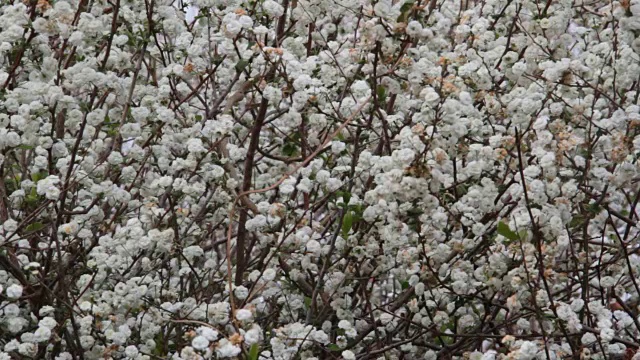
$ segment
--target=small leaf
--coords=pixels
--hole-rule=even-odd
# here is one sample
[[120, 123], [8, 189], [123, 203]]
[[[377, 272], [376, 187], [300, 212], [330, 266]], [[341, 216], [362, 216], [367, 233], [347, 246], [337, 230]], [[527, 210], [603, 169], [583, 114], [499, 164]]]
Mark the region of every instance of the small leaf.
[[340, 351], [342, 350], [338, 345], [334, 344], [330, 344], [326, 347], [330, 350], [333, 351]]
[[340, 194], [343, 199], [343, 202], [346, 204], [348, 204], [351, 198], [351, 193], [347, 191], [341, 191]]
[[[440, 335], [438, 339], [441, 344], [444, 345], [449, 345], [453, 343], [454, 342], [454, 338], [452, 336]], [[446, 335], [447, 331], [452, 331], [453, 327], [453, 323], [450, 320], [447, 324], [443, 324], [440, 328], [440, 332]]]
[[257, 360], [259, 355], [259, 346], [256, 342], [256, 344], [253, 344], [250, 349], [248, 359], [251, 360]]
[[33, 232], [38, 231], [44, 228], [44, 224], [43, 224], [40, 222], [35, 222], [25, 227], [25, 231], [28, 232]]
[[240, 60], [235, 66], [235, 68], [237, 72], [242, 72], [248, 66], [249, 62], [246, 60]]
[[497, 226], [497, 230], [498, 234], [503, 236], [508, 239], [514, 241], [519, 239], [519, 236], [515, 232], [511, 230], [507, 224], [501, 221], [500, 221]]
[[527, 230], [522, 230], [518, 232], [518, 235], [519, 239], [525, 240], [527, 238], [528, 232]]
[[159, 356], [164, 355], [164, 338], [160, 332], [155, 338], [155, 343], [156, 345], [154, 349], [153, 354]]
[[47, 177], [48, 175], [48, 173], [43, 171], [35, 173], [34, 173], [31, 175], [32, 181], [36, 183], [41, 180]]
[[400, 11], [401, 13], [399, 17], [397, 18], [397, 22], [406, 22], [411, 11], [413, 9], [414, 3], [413, 1], [407, 1], [401, 6]]
[[292, 142], [289, 142], [285, 143], [282, 149], [282, 153], [287, 156], [294, 156], [297, 152], [298, 150], [296, 145]]
[[599, 205], [594, 203], [595, 204], [589, 204], [586, 206], [586, 210], [593, 214], [594, 216], [598, 214], [602, 209], [603, 208]]
[[469, 186], [464, 184], [461, 184], [456, 187], [456, 190], [458, 194], [458, 196], [462, 196], [466, 194], [467, 194]]
[[353, 215], [352, 211], [347, 211], [349, 212], [346, 212], [343, 219], [342, 228], [342, 237], [345, 238], [348, 236], [349, 231], [350, 231], [353, 224]]
[[401, 6], [400, 11], [403, 13], [408, 11], [411, 10], [414, 4], [414, 1], [407, 1]]
[[382, 85], [378, 85], [376, 91], [377, 96], [380, 101], [384, 102], [386, 98], [386, 88]]
[[24, 201], [29, 205], [33, 205], [37, 204], [39, 200], [37, 195], [36, 195], [31, 194], [26, 196]]
[[582, 224], [583, 223], [585, 219], [582, 215], [578, 214], [573, 217], [569, 223], [569, 228], [573, 228], [578, 226]]

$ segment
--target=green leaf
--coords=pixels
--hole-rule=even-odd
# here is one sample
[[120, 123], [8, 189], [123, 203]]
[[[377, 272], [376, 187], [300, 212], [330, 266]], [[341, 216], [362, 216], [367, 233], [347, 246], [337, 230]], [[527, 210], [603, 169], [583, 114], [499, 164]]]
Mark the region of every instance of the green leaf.
[[256, 342], [256, 344], [253, 344], [250, 349], [248, 359], [251, 360], [257, 360], [259, 355], [259, 346]]
[[343, 202], [346, 204], [344, 205], [348, 204], [351, 198], [351, 193], [347, 191], [339, 191], [337, 194], [343, 198]]
[[569, 228], [574, 228], [581, 225], [585, 221], [585, 217], [579, 214], [578, 214], [573, 217], [572, 218], [569, 223]]
[[518, 234], [511, 230], [507, 224], [501, 221], [500, 221], [497, 226], [497, 230], [498, 234], [503, 236], [508, 239], [512, 241], [518, 240], [519, 238]]
[[44, 228], [44, 224], [43, 224], [40, 222], [35, 222], [25, 227], [25, 231], [28, 232], [33, 232], [38, 231]]
[[238, 72], [242, 72], [249, 64], [250, 63], [246, 60], [240, 60], [235, 66], [236, 71]]
[[224, 57], [220, 56], [218, 56], [213, 58], [213, 63], [214, 65], [218, 65], [222, 63], [224, 59]]
[[31, 194], [26, 196], [24, 201], [29, 205], [35, 205], [38, 203], [39, 199], [37, 195], [36, 195]]
[[518, 232], [518, 238], [524, 240], [527, 238], [528, 232], [527, 230], [522, 230]]
[[413, 1], [407, 1], [402, 5], [400, 9], [401, 15], [397, 18], [397, 22], [406, 22], [411, 11], [413, 9], [414, 3]]
[[153, 355], [159, 356], [164, 355], [164, 338], [162, 333], [160, 332], [161, 333], [157, 334], [154, 340], [156, 345], [153, 351]]
[[42, 171], [41, 172], [33, 173], [31, 176], [33, 182], [36, 183], [40, 180], [41, 180], [47, 177], [49, 173]]
[[376, 91], [377, 96], [380, 101], [383, 102], [385, 101], [386, 97], [386, 88], [382, 85], [378, 85]]
[[[454, 337], [450, 336], [442, 335], [440, 335], [438, 339], [440, 341], [437, 341], [443, 344], [441, 345], [449, 345], [453, 343], [454, 341]], [[440, 328], [440, 332], [442, 333], [446, 333], [448, 329], [452, 331], [453, 327], [453, 321], [449, 321], [447, 324], [443, 324]]]
[[296, 145], [292, 142], [286, 142], [282, 148], [282, 153], [287, 156], [294, 156], [297, 152], [298, 150]]
[[334, 344], [330, 344], [326, 347], [331, 351], [340, 351], [342, 350], [338, 345]]
[[407, 11], [411, 10], [414, 5], [414, 1], [407, 1], [401, 6], [400, 11], [403, 13], [407, 12]]
[[359, 204], [361, 205], [349, 205], [348, 208], [352, 210], [354, 213], [354, 221], [357, 222], [363, 219], [362, 214], [363, 216], [364, 209], [363, 205]]
[[456, 190], [458, 194], [459, 197], [464, 195], [467, 194], [469, 186], [464, 184], [461, 184], [456, 186]]
[[342, 237], [345, 238], [348, 236], [349, 231], [350, 231], [353, 224], [353, 212], [351, 211], [347, 211], [349, 212], [346, 212], [343, 219], [342, 228]]
[[586, 210], [593, 214], [593, 216], [597, 215], [600, 211], [601, 213], [602, 208], [600, 205], [593, 203], [595, 204], [589, 204], [586, 206]]

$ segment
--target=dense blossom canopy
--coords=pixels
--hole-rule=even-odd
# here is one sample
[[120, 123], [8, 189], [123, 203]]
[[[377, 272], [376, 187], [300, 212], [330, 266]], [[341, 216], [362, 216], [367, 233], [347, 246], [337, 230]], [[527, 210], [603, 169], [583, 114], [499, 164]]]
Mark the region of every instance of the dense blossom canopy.
[[640, 359], [640, 236], [638, 204], [640, 197], [640, 0], [194, 0], [189, 4], [176, 0], [0, 0], [0, 360], [13, 359], [450, 359]]

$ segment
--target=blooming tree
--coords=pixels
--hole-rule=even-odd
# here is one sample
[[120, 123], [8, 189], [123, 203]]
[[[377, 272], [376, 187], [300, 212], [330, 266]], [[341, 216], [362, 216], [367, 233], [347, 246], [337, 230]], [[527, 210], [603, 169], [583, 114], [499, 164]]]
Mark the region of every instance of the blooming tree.
[[640, 359], [640, 236], [638, 204], [640, 197], [640, 0], [193, 0], [191, 4], [170, 0], [0, 0], [0, 359], [378, 359], [609, 359]]

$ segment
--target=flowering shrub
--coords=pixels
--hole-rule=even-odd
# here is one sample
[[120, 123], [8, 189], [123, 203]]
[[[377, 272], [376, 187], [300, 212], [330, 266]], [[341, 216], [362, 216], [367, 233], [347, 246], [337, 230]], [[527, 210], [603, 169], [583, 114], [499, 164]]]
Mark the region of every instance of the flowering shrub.
[[640, 359], [640, 220], [637, 209], [640, 198], [640, 0], [565, 0], [193, 0], [191, 5], [172, 0], [0, 0], [0, 359], [349, 359], [588, 359]]

